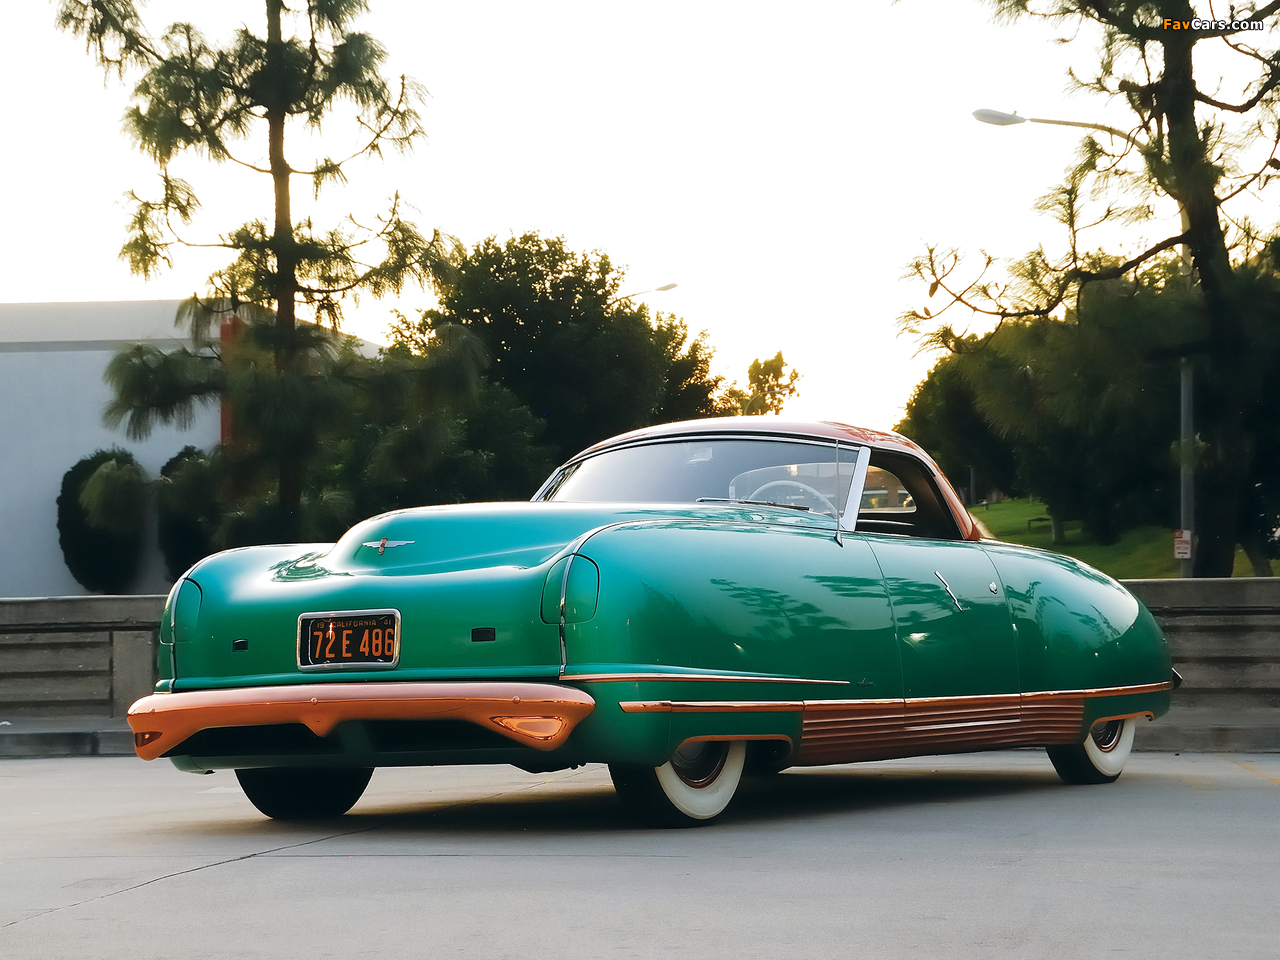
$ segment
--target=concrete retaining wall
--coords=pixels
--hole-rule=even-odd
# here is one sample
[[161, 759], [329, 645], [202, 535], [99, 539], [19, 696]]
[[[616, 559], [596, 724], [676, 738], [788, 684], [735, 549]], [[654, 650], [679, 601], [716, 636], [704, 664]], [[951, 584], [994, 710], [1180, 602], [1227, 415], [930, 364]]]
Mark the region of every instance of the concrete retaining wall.
[[129, 705], [154, 689], [155, 632], [166, 599], [162, 596], [91, 596], [38, 599], [0, 600], [0, 756], [58, 756], [132, 753], [132, 737], [124, 720]]
[[155, 681], [153, 633], [158, 625], [165, 598], [161, 596], [94, 596], [41, 599], [0, 600], [0, 711], [7, 717], [123, 717], [132, 701], [151, 692]]
[[1146, 604], [1164, 628], [1172, 648], [1175, 665], [1185, 684], [1175, 693], [1170, 713], [1155, 723], [1139, 729], [1134, 748], [1154, 750], [1280, 752], [1280, 578], [1243, 578], [1215, 580], [1126, 580], [1125, 585]]
[[[151, 691], [153, 683], [155, 631], [165, 598], [158, 596], [0, 600], [0, 722], [0, 756], [132, 752], [123, 718], [130, 703]], [[1185, 680], [1167, 717], [1140, 729], [1135, 748], [1149, 750], [1280, 752], [1280, 579], [1126, 581], [1126, 585], [1144, 601], [1164, 627], [1172, 645], [1175, 664]]]

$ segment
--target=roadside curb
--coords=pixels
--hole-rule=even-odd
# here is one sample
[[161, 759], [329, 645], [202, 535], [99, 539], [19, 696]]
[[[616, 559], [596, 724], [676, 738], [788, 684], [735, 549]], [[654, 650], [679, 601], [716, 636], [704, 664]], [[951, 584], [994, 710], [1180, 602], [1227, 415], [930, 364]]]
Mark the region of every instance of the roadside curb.
[[121, 756], [134, 754], [132, 733], [125, 721], [94, 718], [15, 718], [0, 726], [0, 759], [73, 757], [86, 756]]

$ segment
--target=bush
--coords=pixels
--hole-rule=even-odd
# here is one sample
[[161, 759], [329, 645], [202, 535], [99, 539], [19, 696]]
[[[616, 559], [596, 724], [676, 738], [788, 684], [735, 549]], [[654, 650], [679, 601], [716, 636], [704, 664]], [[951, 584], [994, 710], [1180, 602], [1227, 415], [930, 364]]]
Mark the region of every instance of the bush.
[[104, 593], [125, 593], [137, 576], [141, 554], [143, 517], [140, 511], [129, 511], [128, 515], [120, 517], [108, 528], [93, 525], [80, 499], [86, 485], [105, 464], [108, 471], [117, 474], [125, 468], [139, 468], [134, 457], [126, 451], [115, 448], [109, 450], [100, 450], [78, 462], [64, 476], [57, 502], [57, 522], [60, 544], [67, 567], [77, 581], [89, 591]]
[[158, 540], [169, 577], [175, 580], [198, 561], [214, 552], [213, 534], [217, 527], [220, 514], [217, 492], [219, 477], [213, 458], [196, 447], [187, 445], [161, 468], [157, 499], [158, 517]]

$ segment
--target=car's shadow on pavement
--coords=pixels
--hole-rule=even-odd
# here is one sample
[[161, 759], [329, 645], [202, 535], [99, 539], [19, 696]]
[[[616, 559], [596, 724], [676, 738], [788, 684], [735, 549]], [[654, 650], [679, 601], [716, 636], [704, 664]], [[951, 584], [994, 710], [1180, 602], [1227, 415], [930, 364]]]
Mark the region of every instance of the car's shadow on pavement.
[[[1065, 789], [1052, 771], [1020, 769], [996, 770], [895, 771], [831, 768], [784, 772], [774, 776], [745, 778], [733, 803], [719, 822], [724, 824], [779, 821], [800, 817], [840, 815], [1014, 796]], [[464, 833], [490, 835], [506, 833], [609, 833], [638, 829], [638, 823], [628, 814], [609, 785], [596, 782], [578, 787], [565, 783], [492, 797], [482, 797], [416, 806], [402, 803], [394, 807], [385, 803], [371, 809], [358, 806], [342, 820], [328, 821], [346, 828], [401, 831], [411, 833]]]
[[988, 798], [1020, 796], [1063, 788], [1052, 768], [1046, 771], [1021, 769], [995, 770], [868, 770], [845, 767], [790, 771], [746, 781], [725, 817], [737, 820], [769, 820], [801, 815], [843, 814], [895, 808], [908, 808], [931, 804], [948, 804]]

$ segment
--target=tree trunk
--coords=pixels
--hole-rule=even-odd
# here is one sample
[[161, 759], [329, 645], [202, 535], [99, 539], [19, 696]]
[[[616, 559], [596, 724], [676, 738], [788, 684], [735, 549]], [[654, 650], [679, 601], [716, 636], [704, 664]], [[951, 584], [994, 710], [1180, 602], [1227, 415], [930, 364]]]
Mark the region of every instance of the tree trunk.
[[1268, 509], [1257, 488], [1251, 488], [1250, 495], [1244, 500], [1238, 521], [1241, 544], [1255, 577], [1270, 577], [1275, 575], [1267, 550], [1274, 516]]
[[1192, 570], [1194, 577], [1231, 577], [1234, 566], [1238, 507], [1238, 497], [1227, 487], [1232, 481], [1231, 476], [1221, 477], [1217, 471], [1206, 470], [1198, 473], [1196, 518], [1200, 529], [1196, 532]]
[[[296, 364], [296, 353], [291, 336], [296, 326], [295, 303], [297, 288], [297, 260], [292, 228], [290, 185], [291, 170], [284, 156], [284, 138], [288, 107], [286, 70], [281, 18], [284, 5], [283, 0], [266, 0], [268, 31], [266, 58], [269, 94], [265, 97], [269, 140], [269, 162], [274, 188], [274, 227], [270, 245], [276, 262], [276, 324], [281, 337], [275, 351], [275, 367], [278, 376], [291, 374]], [[281, 534], [287, 540], [294, 541], [300, 538], [299, 512], [302, 488], [302, 465], [285, 454], [279, 465], [278, 505]]]
[[1065, 535], [1063, 522], [1060, 516], [1054, 511], [1050, 511], [1051, 533], [1051, 542], [1054, 544], [1061, 544], [1065, 542]]
[[[1231, 576], [1238, 528], [1238, 504], [1250, 473], [1248, 446], [1238, 396], [1249, 387], [1238, 374], [1245, 340], [1240, 309], [1233, 296], [1233, 272], [1219, 216], [1215, 190], [1221, 173], [1208, 155], [1195, 116], [1195, 87], [1191, 57], [1196, 37], [1192, 31], [1169, 31], [1161, 40], [1165, 68], [1156, 88], [1156, 108], [1166, 117], [1170, 181], [1166, 186], [1185, 211], [1186, 233], [1203, 298], [1211, 347], [1201, 367], [1205, 374], [1197, 385], [1197, 407], [1210, 413], [1204, 433], [1209, 445], [1210, 464], [1196, 477], [1200, 501], [1194, 576]], [[1188, 20], [1193, 14], [1185, 0], [1161, 4], [1163, 16]]]
[[1244, 535], [1242, 546], [1251, 566], [1253, 577], [1271, 577], [1275, 575], [1272, 566], [1271, 560], [1267, 556], [1260, 537], [1256, 533], [1251, 535]]

